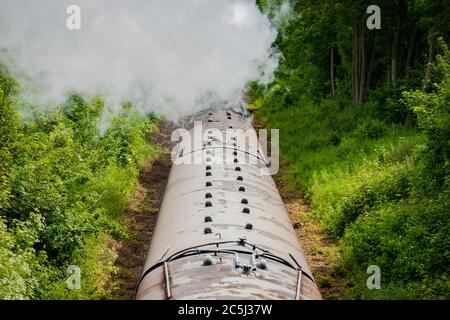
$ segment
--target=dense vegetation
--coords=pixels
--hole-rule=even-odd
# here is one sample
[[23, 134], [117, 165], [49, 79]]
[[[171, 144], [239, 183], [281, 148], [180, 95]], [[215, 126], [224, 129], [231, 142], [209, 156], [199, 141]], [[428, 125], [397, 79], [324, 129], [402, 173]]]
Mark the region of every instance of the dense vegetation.
[[[281, 153], [288, 170], [283, 177], [291, 187], [302, 191], [330, 238], [339, 243], [342, 261], [334, 269], [334, 276], [343, 276], [348, 280], [344, 298], [414, 299], [450, 299], [449, 265], [450, 191], [450, 55], [447, 46], [450, 34], [450, 1], [412, 0], [378, 1], [382, 15], [382, 30], [369, 30], [365, 27], [367, 7], [373, 3], [365, 1], [296, 0], [289, 23], [280, 24], [280, 33], [276, 45], [283, 57], [274, 82], [266, 86], [254, 83], [249, 87], [252, 106], [267, 126], [280, 129]], [[381, 290], [370, 290], [366, 287], [367, 269], [372, 264], [381, 268]], [[282, 1], [259, 0], [262, 9], [269, 11]]]
[[[275, 45], [283, 57], [274, 81], [270, 85], [251, 84], [249, 94], [254, 109], [267, 126], [281, 129], [281, 152], [287, 169], [284, 178], [291, 188], [301, 190], [328, 236], [339, 244], [342, 258], [332, 274], [348, 279], [344, 297], [370, 299], [450, 298], [449, 266], [450, 188], [450, 57], [448, 46], [450, 35], [450, 0], [379, 0], [382, 17], [381, 30], [368, 30], [366, 9], [373, 1], [307, 0], [292, 0], [293, 14], [283, 17], [276, 11], [285, 0], [258, 0], [259, 6], [277, 21], [280, 33]], [[154, 116], [142, 117], [129, 105], [124, 106], [123, 112], [109, 121], [106, 132], [99, 132], [99, 123], [103, 120], [105, 104], [101, 97], [88, 101], [73, 93], [65, 103], [49, 112], [42, 112], [20, 100], [19, 87], [5, 68], [0, 67], [0, 299], [51, 299], [110, 298], [109, 277], [114, 271], [115, 252], [107, 244], [113, 239], [125, 239], [127, 235], [121, 224], [121, 213], [135, 187], [140, 168], [145, 161], [157, 155], [159, 150], [146, 141], [157, 121]], [[81, 268], [82, 290], [67, 290], [68, 265], [77, 265]], [[381, 290], [370, 290], [366, 288], [367, 268], [377, 264], [381, 270]]]
[[[100, 97], [86, 102], [80, 95], [72, 94], [64, 104], [50, 112], [43, 113], [22, 102], [19, 97], [20, 89], [4, 67], [0, 71], [0, 299], [54, 299], [107, 298], [110, 293], [106, 286], [113, 271], [115, 252], [107, 246], [108, 239], [122, 239], [128, 235], [121, 225], [121, 214], [136, 185], [139, 172], [143, 162], [158, 154], [158, 149], [149, 145], [147, 135], [155, 126], [156, 120], [153, 116], [143, 117], [136, 113], [130, 105], [125, 106], [123, 112], [112, 119], [105, 133], [100, 134], [98, 129], [105, 104]], [[67, 290], [66, 279], [71, 275], [66, 272], [69, 265], [78, 265], [81, 271], [81, 290]], [[22, 110], [34, 116], [20, 116]]]

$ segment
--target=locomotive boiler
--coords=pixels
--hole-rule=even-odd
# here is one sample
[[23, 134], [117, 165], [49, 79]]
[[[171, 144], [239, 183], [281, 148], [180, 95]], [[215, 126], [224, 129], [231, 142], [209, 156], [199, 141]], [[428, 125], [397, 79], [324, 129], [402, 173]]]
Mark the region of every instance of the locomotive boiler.
[[300, 247], [295, 233], [276, 186], [271, 176], [261, 174], [262, 169], [269, 167], [265, 156], [258, 152], [259, 148], [248, 148], [248, 139], [241, 137], [243, 130], [254, 130], [251, 119], [243, 107], [203, 111], [193, 116], [185, 128], [194, 136], [194, 121], [202, 121], [202, 144], [192, 148], [177, 147], [173, 154], [178, 160], [191, 159], [173, 165], [151, 243], [136, 294], [137, 300], [175, 299], [266, 300], [321, 299], [317, 286]]

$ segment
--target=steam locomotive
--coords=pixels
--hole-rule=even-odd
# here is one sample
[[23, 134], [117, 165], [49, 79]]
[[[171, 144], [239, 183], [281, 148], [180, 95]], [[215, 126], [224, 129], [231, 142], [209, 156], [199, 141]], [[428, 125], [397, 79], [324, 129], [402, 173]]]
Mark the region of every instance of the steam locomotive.
[[268, 167], [267, 158], [260, 153], [258, 148], [248, 148], [248, 141], [242, 135], [244, 131], [254, 131], [251, 118], [243, 107], [201, 111], [186, 123], [187, 132], [194, 134], [196, 121], [202, 121], [202, 141], [197, 147], [189, 148], [181, 145], [173, 150], [173, 158], [177, 160], [172, 169], [143, 271], [134, 297], [139, 300], [179, 299], [188, 300], [255, 300], [322, 299], [306, 260], [298, 244], [297, 238], [276, 186], [271, 176], [261, 174], [262, 170]]

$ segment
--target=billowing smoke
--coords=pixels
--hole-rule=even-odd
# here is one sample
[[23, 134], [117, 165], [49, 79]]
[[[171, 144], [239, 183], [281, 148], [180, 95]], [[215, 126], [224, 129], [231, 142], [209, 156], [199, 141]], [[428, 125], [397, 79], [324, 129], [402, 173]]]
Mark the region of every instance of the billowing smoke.
[[[55, 105], [64, 101], [69, 92], [76, 91], [88, 97], [103, 95], [112, 107], [117, 108], [125, 101], [133, 102], [141, 112], [155, 111], [172, 119], [177, 118], [180, 114], [189, 113], [215, 101], [233, 101], [239, 98], [246, 83], [251, 80], [269, 81], [278, 64], [278, 57], [271, 47], [278, 34], [267, 17], [259, 11], [254, 0], [27, 0], [0, 0], [0, 53], [2, 63], [7, 63], [15, 76], [19, 78], [23, 88], [24, 98], [36, 105], [45, 106]], [[81, 8], [81, 30], [69, 30], [65, 24], [69, 16], [66, 11], [71, 4]]]

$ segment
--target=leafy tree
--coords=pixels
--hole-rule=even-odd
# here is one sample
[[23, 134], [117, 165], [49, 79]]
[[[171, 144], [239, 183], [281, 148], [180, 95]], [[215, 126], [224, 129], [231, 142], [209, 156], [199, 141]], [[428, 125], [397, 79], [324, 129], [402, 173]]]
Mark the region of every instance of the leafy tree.
[[12, 169], [14, 149], [14, 145], [18, 137], [18, 133], [19, 125], [14, 102], [12, 96], [18, 88], [15, 83], [4, 68], [0, 66], [0, 217], [3, 211], [10, 207], [11, 190], [10, 183], [11, 177], [13, 173]]

